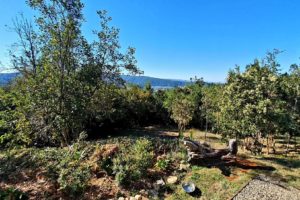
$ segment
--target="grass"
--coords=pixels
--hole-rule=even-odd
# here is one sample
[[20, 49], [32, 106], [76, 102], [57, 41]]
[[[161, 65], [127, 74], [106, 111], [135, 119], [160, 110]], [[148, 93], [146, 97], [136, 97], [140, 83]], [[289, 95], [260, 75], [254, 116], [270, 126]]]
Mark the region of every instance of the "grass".
[[[198, 189], [200, 190], [201, 194], [201, 199], [217, 200], [220, 199], [228, 199], [235, 195], [245, 184], [253, 178], [256, 174], [246, 170], [242, 170], [235, 168], [229, 168], [230, 172], [230, 176], [223, 175], [223, 169], [215, 168], [216, 167], [211, 168], [195, 166], [192, 166], [192, 168], [184, 177], [182, 182], [193, 182]], [[202, 141], [203, 143], [204, 140], [209, 143], [212, 147], [217, 149], [227, 147], [226, 143], [222, 140], [220, 135], [210, 133], [206, 133], [195, 129], [192, 129], [185, 132], [184, 135], [186, 137], [190, 137], [191, 135], [194, 140]], [[195, 199], [195, 197], [188, 194], [184, 192], [180, 184], [179, 184], [173, 194], [166, 198], [170, 200], [185, 199]], [[206, 140], [204, 139], [206, 134]]]
[[256, 162], [271, 166], [277, 169], [273, 172], [268, 174], [269, 175], [279, 179], [285, 182], [289, 185], [294, 187], [300, 189], [300, 157], [299, 155], [292, 157], [288, 157], [280, 155], [266, 155], [264, 156], [252, 158]]
[[[223, 176], [219, 168], [203, 168], [194, 166], [191, 171], [185, 176], [184, 181], [187, 182], [193, 182], [197, 188], [201, 191], [201, 199], [215, 200], [222, 199], [229, 199], [249, 181], [253, 176], [252, 174], [244, 173], [240, 171], [236, 171], [229, 177]], [[180, 184], [178, 186], [174, 193], [166, 199], [172, 200], [179, 199], [194, 199], [194, 197], [186, 193], [182, 189]]]

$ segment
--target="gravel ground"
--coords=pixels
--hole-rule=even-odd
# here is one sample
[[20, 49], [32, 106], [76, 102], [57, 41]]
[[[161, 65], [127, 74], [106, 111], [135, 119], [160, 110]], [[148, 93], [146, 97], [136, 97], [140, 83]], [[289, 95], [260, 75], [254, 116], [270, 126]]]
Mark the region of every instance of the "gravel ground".
[[233, 200], [300, 200], [300, 191], [292, 187], [287, 186], [283, 182], [277, 181], [263, 175], [261, 175], [251, 181], [234, 197], [233, 196]]

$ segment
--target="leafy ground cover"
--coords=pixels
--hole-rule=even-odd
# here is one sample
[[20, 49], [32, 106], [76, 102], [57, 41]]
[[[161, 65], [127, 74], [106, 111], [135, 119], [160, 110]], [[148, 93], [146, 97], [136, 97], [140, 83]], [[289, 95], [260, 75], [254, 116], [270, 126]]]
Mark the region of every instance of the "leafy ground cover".
[[[17, 148], [0, 151], [0, 198], [5, 199], [56, 199], [60, 198], [67, 199], [105, 199], [134, 196], [139, 194], [146, 199], [164, 198], [169, 199], [227, 199], [232, 197], [246, 184], [254, 177], [262, 173], [282, 180], [295, 187], [300, 189], [300, 166], [299, 155], [290, 155], [286, 156], [278, 155], [251, 155], [242, 149], [239, 150], [240, 166], [213, 166], [209, 167], [199, 166], [188, 166], [186, 150], [174, 135], [177, 135], [172, 131], [158, 131], [150, 128], [143, 131], [132, 131], [129, 137], [126, 132], [118, 136], [90, 142], [79, 141], [71, 146], [63, 148], [52, 147], [42, 148]], [[226, 141], [222, 140], [219, 135], [208, 133], [205, 138], [215, 148], [221, 148], [226, 146]], [[198, 196], [192, 196], [187, 194], [182, 190], [181, 183], [192, 181], [199, 190]], [[205, 137], [205, 133], [195, 130], [189, 130], [184, 135], [195, 139], [203, 141]], [[255, 166], [266, 166], [274, 168], [274, 171], [264, 170]], [[168, 177], [174, 176], [178, 179], [173, 183], [168, 183]], [[158, 184], [157, 180], [162, 180], [163, 184]]]

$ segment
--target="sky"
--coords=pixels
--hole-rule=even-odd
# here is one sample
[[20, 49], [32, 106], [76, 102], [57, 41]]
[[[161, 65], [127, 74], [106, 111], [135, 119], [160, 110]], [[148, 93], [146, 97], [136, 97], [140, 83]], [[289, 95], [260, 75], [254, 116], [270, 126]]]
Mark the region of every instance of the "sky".
[[[83, 0], [85, 7], [83, 11], [85, 16], [85, 22], [82, 27], [82, 33], [91, 41], [94, 37], [91, 30], [99, 29], [99, 19], [95, 11], [105, 9], [113, 19], [112, 24], [120, 29], [120, 42], [123, 47], [131, 46], [137, 49], [136, 56], [139, 68], [144, 71], [144, 75], [162, 78], [183, 79], [188, 80], [191, 76], [203, 77], [205, 81], [216, 82], [225, 82], [228, 71], [238, 65], [242, 67], [250, 63], [256, 58], [260, 59], [264, 57], [267, 52], [275, 48], [285, 51], [277, 58], [282, 66], [282, 72], [288, 71], [290, 65], [294, 63], [300, 63], [300, 0], [294, 0]], [[0, 0], [0, 60], [2, 66], [9, 66], [8, 50], [11, 44], [17, 40], [16, 35], [5, 26], [12, 24], [12, 19], [21, 12], [29, 19], [33, 19], [34, 13], [26, 4], [24, 0]]]

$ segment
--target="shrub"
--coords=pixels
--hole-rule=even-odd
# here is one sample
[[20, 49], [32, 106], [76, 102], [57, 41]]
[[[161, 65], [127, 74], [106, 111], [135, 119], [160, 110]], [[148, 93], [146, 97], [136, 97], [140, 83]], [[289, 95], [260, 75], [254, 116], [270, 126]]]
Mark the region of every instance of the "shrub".
[[0, 189], [0, 199], [17, 200], [25, 200], [29, 199], [27, 195], [20, 191], [16, 189], [10, 188], [9, 188], [5, 190]]
[[87, 181], [90, 177], [90, 170], [88, 166], [78, 166], [74, 168], [64, 168], [60, 171], [59, 176], [59, 178], [57, 180], [59, 184], [61, 189], [66, 193], [73, 197], [74, 196], [82, 193], [86, 187], [86, 183]]
[[88, 148], [83, 148], [80, 144], [76, 143], [71, 146], [72, 147], [62, 149], [58, 148], [52, 149], [47, 149], [40, 152], [39, 156], [39, 160], [42, 161], [48, 162], [47, 167], [47, 176], [59, 184], [61, 191], [67, 195], [71, 197], [77, 196], [82, 194], [87, 185], [87, 182], [91, 176], [91, 172], [90, 167], [85, 161], [87, 157], [88, 152]]
[[154, 156], [153, 149], [152, 145], [150, 141], [146, 139], [138, 139], [134, 145], [128, 148], [124, 148], [113, 160], [113, 169], [117, 183], [122, 186], [129, 185], [138, 180], [146, 176], [146, 171], [152, 164]]
[[156, 166], [159, 170], [163, 170], [163, 171], [167, 169], [168, 168], [170, 164], [170, 160], [164, 157], [163, 157], [159, 159], [158, 159], [155, 165], [155, 168]]

